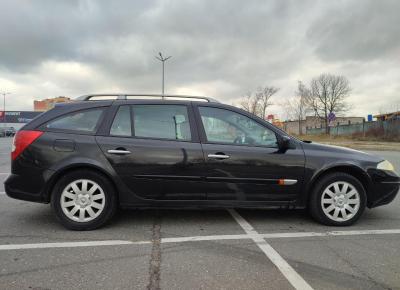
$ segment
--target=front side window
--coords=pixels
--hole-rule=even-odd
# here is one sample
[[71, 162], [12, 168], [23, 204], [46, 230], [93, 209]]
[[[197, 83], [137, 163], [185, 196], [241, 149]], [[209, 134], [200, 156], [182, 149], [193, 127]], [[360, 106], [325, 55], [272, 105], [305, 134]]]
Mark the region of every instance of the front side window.
[[51, 129], [63, 130], [72, 131], [78, 131], [92, 133], [94, 132], [96, 128], [101, 116], [103, 112], [103, 108], [92, 109], [86, 110], [70, 113], [66, 115], [56, 119], [46, 124], [46, 128]]
[[251, 119], [241, 114], [228, 110], [209, 107], [199, 107], [202, 122], [208, 142], [242, 145], [264, 146], [269, 147], [277, 147], [277, 139], [275, 133], [271, 130], [263, 126]]
[[134, 121], [134, 133], [136, 137], [179, 140], [186, 141], [191, 140], [191, 134], [188, 116], [187, 107], [182, 105], [134, 105], [132, 106]]
[[131, 127], [131, 119], [130, 106], [126, 105], [124, 105], [119, 108], [114, 120], [110, 129], [110, 135], [119, 136], [132, 136]]

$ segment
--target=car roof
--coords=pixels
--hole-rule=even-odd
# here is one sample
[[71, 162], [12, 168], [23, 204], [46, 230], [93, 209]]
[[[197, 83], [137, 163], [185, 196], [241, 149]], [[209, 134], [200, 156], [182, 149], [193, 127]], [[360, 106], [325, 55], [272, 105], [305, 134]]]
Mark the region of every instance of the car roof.
[[213, 98], [204, 96], [182, 95], [177, 95], [155, 94], [141, 94], [133, 93], [135, 94], [125, 93], [113, 93], [109, 94], [90, 94], [81, 96], [75, 99], [77, 101], [105, 100], [138, 100], [142, 99], [149, 100], [165, 100], [188, 101], [201, 101], [214, 102], [218, 103], [218, 101]]

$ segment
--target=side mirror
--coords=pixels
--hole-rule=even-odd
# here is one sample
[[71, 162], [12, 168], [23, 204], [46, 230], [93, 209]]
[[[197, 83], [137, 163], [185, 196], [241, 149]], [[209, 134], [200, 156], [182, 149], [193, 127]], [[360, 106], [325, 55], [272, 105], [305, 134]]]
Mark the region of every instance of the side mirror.
[[279, 145], [279, 149], [284, 151], [290, 148], [290, 144], [291, 138], [289, 136], [283, 135], [284, 136], [280, 136]]

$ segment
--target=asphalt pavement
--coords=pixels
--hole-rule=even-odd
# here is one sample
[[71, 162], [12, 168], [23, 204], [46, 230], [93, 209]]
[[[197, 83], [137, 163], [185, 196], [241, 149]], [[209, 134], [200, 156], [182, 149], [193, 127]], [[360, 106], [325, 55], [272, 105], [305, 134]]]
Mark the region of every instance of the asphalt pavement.
[[[322, 226], [313, 221], [304, 210], [129, 210], [119, 211], [115, 218], [105, 227], [91, 232], [75, 232], [64, 229], [57, 221], [49, 205], [14, 200], [0, 193], [0, 289], [226, 289], [331, 289], [400, 289], [400, 202], [399, 198], [389, 205], [366, 211], [357, 224], [344, 228]], [[11, 138], [0, 138], [0, 180], [4, 181], [10, 171]], [[378, 151], [370, 153], [381, 155], [389, 160], [400, 170], [400, 152]], [[4, 187], [0, 181], [0, 192], [4, 192]]]

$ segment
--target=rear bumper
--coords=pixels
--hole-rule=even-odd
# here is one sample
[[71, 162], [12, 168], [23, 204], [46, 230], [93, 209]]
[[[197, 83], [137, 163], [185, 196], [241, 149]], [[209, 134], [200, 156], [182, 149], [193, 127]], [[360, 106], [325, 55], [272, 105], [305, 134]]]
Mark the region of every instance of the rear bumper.
[[34, 179], [34, 186], [30, 186], [33, 179], [28, 177], [14, 174], [10, 174], [4, 184], [6, 194], [10, 197], [16, 199], [34, 202], [43, 203], [49, 203], [48, 199], [44, 193], [45, 191], [45, 184], [42, 178]]

